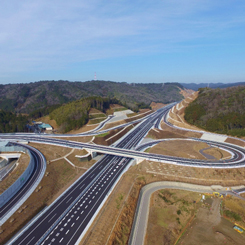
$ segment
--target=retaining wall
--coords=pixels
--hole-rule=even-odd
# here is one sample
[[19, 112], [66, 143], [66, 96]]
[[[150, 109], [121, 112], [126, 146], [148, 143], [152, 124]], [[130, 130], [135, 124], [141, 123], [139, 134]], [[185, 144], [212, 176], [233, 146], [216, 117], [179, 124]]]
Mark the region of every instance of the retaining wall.
[[10, 147], [0, 147], [0, 152], [23, 152], [29, 155], [30, 157], [30, 161], [28, 166], [22, 175], [5, 191], [0, 195], [0, 207], [4, 206], [23, 186], [24, 185], [31, 175], [31, 174], [33, 171], [35, 164], [32, 154], [30, 154], [29, 150], [18, 146], [12, 146]]

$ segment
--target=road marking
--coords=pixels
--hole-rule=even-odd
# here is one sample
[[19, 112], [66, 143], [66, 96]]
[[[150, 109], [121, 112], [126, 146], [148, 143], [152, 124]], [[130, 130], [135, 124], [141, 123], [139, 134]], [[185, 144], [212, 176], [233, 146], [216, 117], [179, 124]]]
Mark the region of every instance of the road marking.
[[70, 226], [73, 227], [75, 223], [74, 223]]
[[66, 234], [70, 233], [69, 232], [69, 230], [67, 230]]
[[85, 184], [84, 184], [78, 189], [82, 189]]
[[69, 200], [65, 203], [68, 203], [72, 198], [73, 197], [69, 198]]
[[94, 174], [89, 178], [91, 178], [96, 174]]
[[78, 220], [80, 217], [79, 216], [75, 219]]
[[35, 236], [26, 244], [27, 245], [31, 243], [31, 242], [35, 237]]
[[84, 208], [86, 209], [88, 206], [88, 205]]
[[90, 205], [91, 201], [91, 199], [89, 202]]
[[58, 242], [61, 243], [64, 238], [60, 238], [62, 239]]
[[58, 214], [56, 213], [52, 216], [53, 217], [49, 219], [48, 223]]

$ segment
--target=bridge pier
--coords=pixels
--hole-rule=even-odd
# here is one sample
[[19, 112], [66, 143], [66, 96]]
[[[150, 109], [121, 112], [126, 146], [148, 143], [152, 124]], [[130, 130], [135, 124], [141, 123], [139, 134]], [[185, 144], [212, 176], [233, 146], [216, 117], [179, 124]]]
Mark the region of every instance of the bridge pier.
[[146, 159], [142, 158], [135, 158], [132, 163], [132, 166], [137, 165], [143, 161], [144, 160]]
[[96, 157], [97, 156], [97, 152], [94, 151], [90, 149], [84, 148], [91, 156], [92, 159]]

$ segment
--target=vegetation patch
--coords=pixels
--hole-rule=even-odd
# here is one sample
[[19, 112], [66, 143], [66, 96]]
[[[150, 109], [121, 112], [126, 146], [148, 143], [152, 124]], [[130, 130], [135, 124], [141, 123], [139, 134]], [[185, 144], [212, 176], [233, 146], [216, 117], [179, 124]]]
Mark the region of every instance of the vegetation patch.
[[223, 212], [226, 217], [227, 215], [227, 217], [235, 220], [236, 221], [241, 221], [242, 219], [240, 215], [234, 212], [229, 210], [226, 210]]
[[107, 132], [94, 136], [99, 138], [100, 137], [104, 137], [110, 134], [108, 133], [110, 132]]
[[119, 107], [121, 108], [115, 108], [114, 111], [115, 112], [127, 110], [127, 108], [123, 107]]
[[164, 189], [158, 191], [153, 194], [151, 198], [151, 205], [150, 209], [147, 229], [146, 240], [146, 244], [174, 244], [182, 230], [185, 226], [188, 221], [193, 215], [197, 207], [195, 206], [196, 201], [200, 199], [199, 193], [195, 193], [181, 190], [172, 190]]
[[245, 86], [237, 86], [239, 87], [234, 87], [222, 89], [215, 89], [205, 88], [199, 89], [199, 96], [185, 108], [185, 120], [189, 123], [204, 129], [208, 131], [240, 137], [245, 136], [245, 106], [244, 108], [245, 100]]

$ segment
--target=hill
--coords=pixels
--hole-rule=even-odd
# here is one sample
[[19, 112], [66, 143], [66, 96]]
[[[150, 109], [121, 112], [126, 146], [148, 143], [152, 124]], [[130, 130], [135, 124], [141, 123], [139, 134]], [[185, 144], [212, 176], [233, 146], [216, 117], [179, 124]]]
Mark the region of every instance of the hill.
[[61, 81], [42, 81], [33, 83], [0, 85], [0, 109], [20, 113], [30, 113], [41, 108], [46, 108], [55, 105], [59, 105], [91, 96], [97, 96], [113, 98], [114, 97], [121, 101], [124, 104], [133, 109], [137, 109], [142, 103], [148, 105], [152, 102], [156, 102], [167, 103], [180, 100], [184, 97], [180, 94], [180, 90], [185, 88], [180, 84], [176, 83], [154, 84], [129, 84], [124, 82], [120, 83], [108, 81], [98, 81], [76, 82], [72, 82], [60, 80]]
[[55, 119], [56, 123], [60, 126], [60, 131], [65, 132], [67, 132], [71, 130], [80, 128], [81, 127], [87, 123], [89, 118], [89, 112], [91, 108], [94, 108], [101, 111], [105, 113], [107, 109], [109, 109], [111, 104], [120, 103], [120, 102], [115, 99], [104, 98], [100, 97], [87, 97], [89, 98], [85, 98], [65, 104], [52, 111], [49, 115], [51, 120]]
[[181, 85], [185, 87], [187, 89], [191, 89], [195, 91], [198, 91], [199, 88], [203, 88], [207, 87], [212, 88], [225, 88], [239, 86], [245, 86], [245, 82], [239, 82], [235, 83], [226, 83], [228, 84], [224, 83], [199, 83], [201, 84], [191, 83], [187, 84], [185, 83], [181, 83]]
[[186, 121], [197, 126], [212, 132], [215, 132], [229, 134], [235, 136], [245, 136], [245, 86], [239, 86], [235, 87], [221, 89], [215, 89], [205, 88], [199, 89], [199, 94], [196, 100], [189, 104], [189, 106], [185, 110], [185, 117]]

